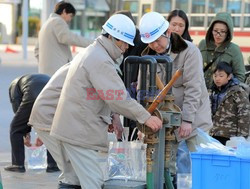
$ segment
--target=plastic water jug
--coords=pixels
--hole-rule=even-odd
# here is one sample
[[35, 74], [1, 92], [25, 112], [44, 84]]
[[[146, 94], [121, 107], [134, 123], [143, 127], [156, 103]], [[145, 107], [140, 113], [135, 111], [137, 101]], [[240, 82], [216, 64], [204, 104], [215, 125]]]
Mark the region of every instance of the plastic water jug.
[[43, 145], [39, 147], [35, 146], [27, 147], [27, 161], [28, 169], [45, 169], [47, 166], [47, 156], [46, 147]]

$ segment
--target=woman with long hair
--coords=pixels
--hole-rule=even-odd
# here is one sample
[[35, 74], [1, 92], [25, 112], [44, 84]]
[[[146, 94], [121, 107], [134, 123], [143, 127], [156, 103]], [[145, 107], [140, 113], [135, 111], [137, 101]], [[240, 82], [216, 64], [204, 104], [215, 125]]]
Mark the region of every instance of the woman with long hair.
[[184, 39], [190, 41], [190, 42], [194, 41], [192, 40], [188, 30], [189, 26], [189, 22], [188, 18], [186, 14], [183, 10], [176, 9], [172, 11], [171, 11], [168, 16], [167, 19], [169, 23], [169, 30], [178, 34]]

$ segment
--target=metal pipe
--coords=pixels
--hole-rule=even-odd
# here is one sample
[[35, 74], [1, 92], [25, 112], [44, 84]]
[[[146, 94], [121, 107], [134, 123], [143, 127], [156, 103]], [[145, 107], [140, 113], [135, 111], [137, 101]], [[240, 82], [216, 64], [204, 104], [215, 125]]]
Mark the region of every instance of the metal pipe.
[[149, 93], [148, 93], [152, 98], [155, 94], [156, 90], [156, 76], [157, 62], [155, 58], [151, 56], [145, 56], [141, 57], [137, 56], [129, 56], [125, 59], [124, 64], [125, 62], [125, 72], [126, 70], [125, 79], [125, 85], [127, 88], [130, 87], [131, 79], [131, 68], [130, 64], [141, 64], [141, 80], [140, 87], [141, 85], [140, 93], [144, 93], [142, 94], [140, 94], [140, 103], [145, 106], [144, 98], [147, 94], [146, 95], [146, 91], [147, 71], [147, 65], [149, 64], [150, 79], [149, 80]]
[[[145, 105], [145, 98], [146, 92], [147, 72], [147, 65], [149, 65], [149, 70], [150, 74], [149, 79], [149, 94], [148, 92], [149, 97], [154, 97], [156, 93], [156, 79], [157, 63], [162, 63], [166, 64], [166, 68], [171, 61], [171, 60], [169, 56], [147, 56], [149, 55], [141, 57], [135, 56], [130, 56], [126, 58], [124, 62], [125, 64], [125, 84], [127, 88], [130, 87], [131, 79], [131, 64], [140, 64], [141, 78], [140, 88], [141, 92], [140, 97], [140, 102], [144, 107]], [[164, 154], [165, 142], [165, 130], [163, 129], [159, 134], [158, 138], [161, 138], [161, 144], [153, 145], [156, 150], [153, 158], [153, 165], [152, 163], [147, 165], [147, 167], [151, 165], [151, 169], [147, 168], [147, 188], [152, 189], [159, 189], [163, 187], [164, 179], [164, 158], [165, 152]], [[124, 125], [129, 123], [124, 118]], [[171, 73], [169, 76], [170, 76], [171, 79]], [[170, 68], [172, 65], [171, 63]], [[125, 125], [128, 126], [130, 125]]]
[[[174, 63], [170, 62], [168, 64], [167, 63], [165, 68], [166, 70], [166, 83], [169, 83], [170, 79], [171, 81], [172, 73], [172, 64]], [[171, 94], [172, 92], [172, 88], [170, 88], [170, 91], [169, 89], [168, 94]]]
[[[139, 98], [140, 104], [141, 104], [145, 107], [146, 103], [145, 100], [145, 96], [150, 95], [148, 97], [153, 99], [156, 93], [156, 78], [157, 62], [154, 57], [148, 56], [141, 57], [135, 56], [129, 56], [124, 60], [126, 73], [125, 75], [126, 87], [130, 86], [131, 80], [131, 68], [130, 64], [140, 64], [140, 75], [141, 73], [140, 82], [140, 100]], [[149, 169], [148, 167], [153, 165], [151, 164], [147, 166], [147, 188], [150, 189], [157, 189], [159, 184], [158, 179], [158, 171], [160, 170], [154, 170], [154, 172], [152, 172], [152, 167]], [[149, 63], [149, 73], [150, 71], [149, 80], [149, 90], [147, 95], [146, 89], [147, 85], [147, 69]], [[129, 124], [128, 121], [124, 121], [124, 124]], [[160, 167], [155, 165], [154, 165], [156, 167]], [[158, 164], [158, 162], [155, 163]]]
[[169, 170], [165, 168], [164, 170], [165, 184], [165, 189], [174, 189], [173, 182], [172, 184], [171, 176]]
[[163, 64], [167, 63], [171, 63], [173, 61], [171, 57], [169, 56], [164, 55], [166, 56], [153, 55], [155, 56], [147, 55], [142, 57], [147, 57], [148, 56], [156, 59], [157, 63], [165, 63]]
[[[166, 84], [171, 80], [172, 74], [172, 61], [173, 61], [171, 57], [166, 55], [164, 56], [160, 56], [158, 55], [152, 56], [147, 55], [142, 57], [148, 57], [148, 56], [152, 58], [156, 59], [157, 63], [160, 63], [165, 64], [166, 76]], [[172, 90], [171, 88], [170, 91], [168, 93], [169, 95], [172, 91]], [[160, 79], [158, 78], [160, 77], [156, 78], [156, 79]], [[157, 87], [159, 87], [158, 85]], [[158, 82], [159, 84], [159, 81]]]
[[[135, 56], [127, 56], [129, 57], [125, 58], [124, 62], [125, 74], [124, 78], [125, 84], [126, 89], [129, 91], [131, 86], [130, 83], [131, 85], [131, 75], [132, 69], [131, 71], [131, 66], [132, 62], [134, 64], [139, 64], [139, 59], [140, 61], [139, 57]], [[124, 127], [128, 127], [130, 126], [130, 122], [129, 119], [128, 119], [124, 117]]]
[[154, 98], [154, 97], [156, 93], [156, 77], [157, 63], [156, 59], [151, 56], [144, 56], [140, 58], [147, 63], [148, 64], [149, 64], [150, 79], [149, 82], [149, 98]]
[[147, 189], [154, 189], [154, 173], [152, 172], [147, 172], [147, 176], [146, 174], [147, 180], [146, 181], [147, 185]]
[[140, 97], [139, 101], [141, 105], [145, 107], [146, 106], [145, 99], [146, 95], [147, 95], [146, 91], [146, 87], [147, 71], [147, 65], [145, 64], [141, 64], [140, 67], [141, 73], [140, 88], [141, 86], [140, 90], [140, 94], [139, 99]]

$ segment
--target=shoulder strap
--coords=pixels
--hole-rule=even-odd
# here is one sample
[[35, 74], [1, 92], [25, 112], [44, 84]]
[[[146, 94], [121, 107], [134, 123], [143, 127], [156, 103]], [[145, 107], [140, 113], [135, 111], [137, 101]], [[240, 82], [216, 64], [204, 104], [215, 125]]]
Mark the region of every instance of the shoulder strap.
[[225, 53], [220, 53], [218, 56], [214, 57], [212, 61], [207, 64], [203, 70], [205, 72], [209, 69], [216, 60], [223, 54]]
[[[223, 54], [225, 54], [223, 53], [225, 52], [221, 53], [217, 56], [213, 58], [212, 62], [209, 62], [205, 67], [203, 70], [205, 72], [209, 69], [214, 62]], [[226, 46], [228, 47], [232, 44], [230, 43]]]
[[204, 67], [203, 72], [205, 72], [210, 68], [208, 67], [212, 67], [210, 66], [214, 63], [214, 59], [212, 62], [210, 62]]

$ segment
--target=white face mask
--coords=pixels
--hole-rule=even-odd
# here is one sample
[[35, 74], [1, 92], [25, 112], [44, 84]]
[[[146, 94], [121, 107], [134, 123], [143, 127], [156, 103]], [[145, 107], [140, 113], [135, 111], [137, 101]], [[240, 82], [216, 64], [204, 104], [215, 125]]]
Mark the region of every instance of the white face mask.
[[117, 58], [115, 62], [116, 62], [117, 65], [118, 63], [119, 67], [121, 65], [124, 58], [124, 56], [122, 55], [118, 58]]
[[118, 71], [120, 75], [123, 75], [122, 70], [121, 72], [120, 65], [122, 64], [124, 57], [122, 54], [120, 57], [115, 60], [115, 67], [117, 71]]
[[[120, 65], [121, 65], [124, 58], [123, 54], [121, 54], [121, 56], [115, 60], [115, 65], [114, 65], [117, 71], [120, 75], [123, 75], [122, 70], [121, 72]], [[116, 45], [114, 37], [113, 38], [110, 34], [111, 38], [111, 39], [114, 45], [118, 47], [116, 48], [119, 48], [121, 53], [122, 53], [122, 50]]]

